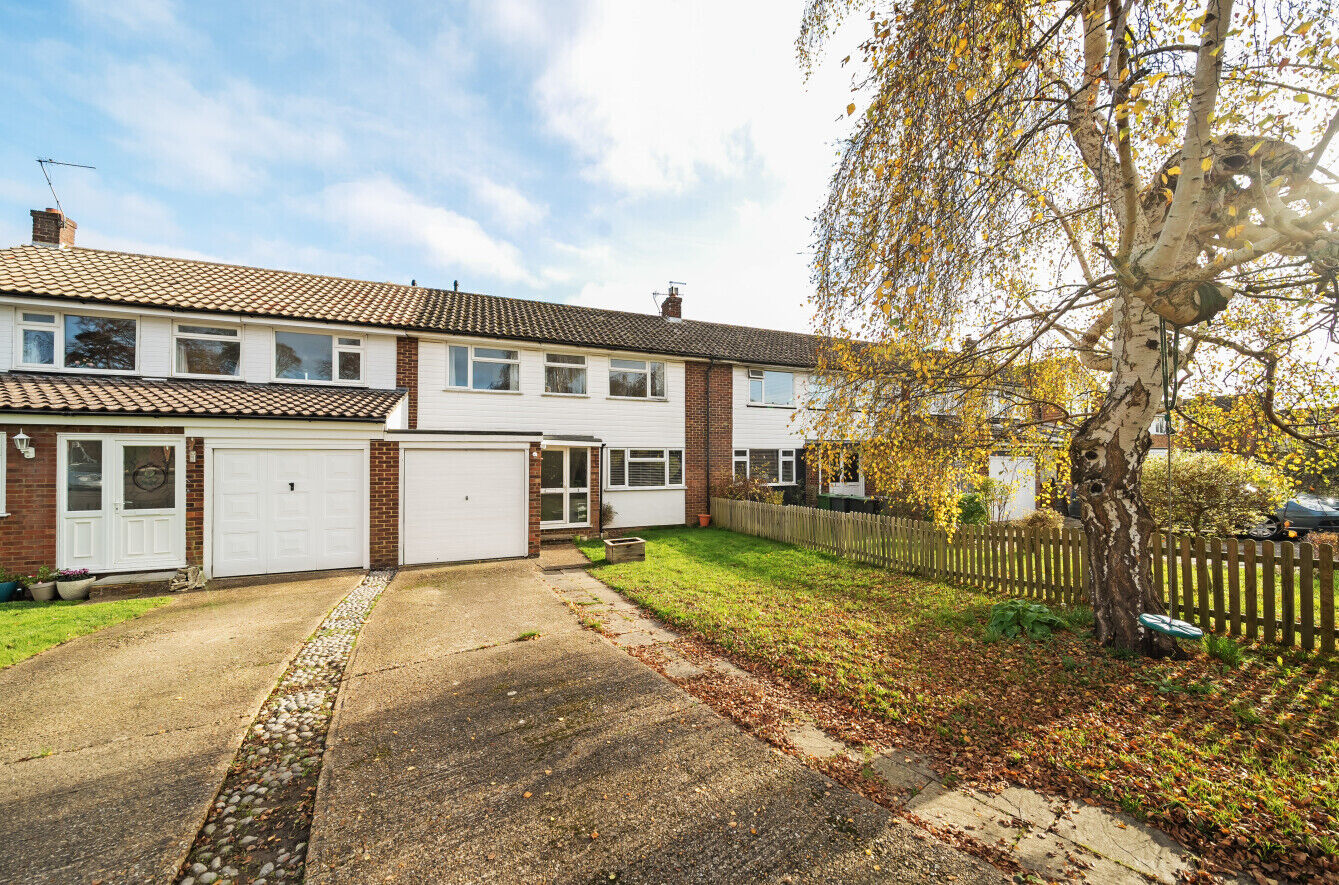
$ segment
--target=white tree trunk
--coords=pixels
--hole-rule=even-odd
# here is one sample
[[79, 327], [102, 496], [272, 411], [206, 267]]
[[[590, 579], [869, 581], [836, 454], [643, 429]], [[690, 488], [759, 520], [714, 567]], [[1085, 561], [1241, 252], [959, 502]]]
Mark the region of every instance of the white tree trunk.
[[1110, 385], [1102, 407], [1080, 427], [1071, 444], [1072, 473], [1088, 544], [1087, 564], [1088, 587], [1096, 618], [1098, 642], [1152, 656], [1173, 654], [1176, 646], [1169, 638], [1145, 629], [1137, 621], [1141, 612], [1163, 613], [1159, 592], [1154, 588], [1147, 551], [1156, 528], [1140, 491], [1141, 469], [1151, 443], [1149, 425], [1162, 404], [1161, 354], [1158, 317], [1141, 302], [1128, 294], [1121, 297], [1114, 320]]

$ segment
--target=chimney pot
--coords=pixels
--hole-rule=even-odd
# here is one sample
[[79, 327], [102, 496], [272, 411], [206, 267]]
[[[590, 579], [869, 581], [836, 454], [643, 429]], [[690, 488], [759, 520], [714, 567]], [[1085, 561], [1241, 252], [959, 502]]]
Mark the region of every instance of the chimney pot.
[[682, 297], [680, 296], [678, 286], [674, 285], [670, 285], [667, 294], [661, 302], [661, 313], [664, 318], [671, 321], [677, 321], [682, 319]]
[[59, 210], [49, 207], [44, 210], [31, 210], [32, 224], [32, 244], [60, 248], [72, 247], [75, 241], [76, 223], [62, 214]]

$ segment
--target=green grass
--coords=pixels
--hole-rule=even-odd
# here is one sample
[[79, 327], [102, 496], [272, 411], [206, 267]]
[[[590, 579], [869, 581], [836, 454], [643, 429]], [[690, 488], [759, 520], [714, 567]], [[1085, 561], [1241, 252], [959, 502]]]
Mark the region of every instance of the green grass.
[[933, 753], [959, 778], [981, 781], [1011, 779], [1046, 790], [1091, 796], [1114, 807], [1131, 807], [1207, 852], [1243, 836], [1246, 848], [1264, 863], [1302, 854], [1331, 857], [1339, 851], [1339, 661], [1271, 647], [1246, 647], [1239, 664], [1228, 664], [1187, 643], [1188, 660], [1156, 662], [1107, 654], [1088, 635], [1091, 613], [1086, 607], [1054, 608], [1074, 627], [1045, 640], [986, 640], [986, 623], [999, 595], [919, 579], [786, 545], [716, 529], [649, 530], [645, 563], [605, 564], [598, 540], [580, 545], [596, 565], [593, 574], [675, 626], [734, 654], [757, 661], [821, 696], [835, 697], [894, 728], [906, 743]]
[[170, 601], [168, 597], [146, 598], [87, 603], [73, 601], [33, 602], [15, 602], [0, 604], [0, 668], [4, 668], [78, 636], [87, 634], [134, 617]]

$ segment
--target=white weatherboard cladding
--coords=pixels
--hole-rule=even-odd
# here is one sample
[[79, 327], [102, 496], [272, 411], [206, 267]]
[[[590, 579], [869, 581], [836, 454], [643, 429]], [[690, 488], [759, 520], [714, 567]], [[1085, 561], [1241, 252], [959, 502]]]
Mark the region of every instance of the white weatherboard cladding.
[[487, 346], [520, 349], [520, 393], [498, 393], [447, 389], [447, 342], [421, 339], [419, 354], [419, 384], [418, 425], [419, 429], [497, 430], [595, 436], [611, 447], [683, 448], [684, 444], [684, 363], [666, 360], [667, 400], [644, 401], [607, 398], [609, 356], [587, 352], [587, 397], [544, 395], [544, 352], [584, 353], [577, 349], [554, 347], [550, 351], [499, 342]]
[[172, 359], [172, 322], [169, 318], [153, 316], [140, 316], [138, 324], [137, 353], [138, 365], [140, 374], [146, 377], [160, 378], [169, 376], [173, 370]]
[[528, 450], [524, 448], [405, 448], [402, 455], [402, 563], [415, 564], [525, 556], [528, 551]]
[[1011, 491], [1010, 498], [1004, 515], [1005, 519], [1019, 519], [1033, 512], [1036, 508], [1035, 480], [1036, 476], [1035, 460], [1029, 457], [1015, 458], [1000, 456], [991, 456], [989, 460], [989, 476], [1008, 485]]
[[8, 371], [13, 367], [15, 309], [10, 305], [0, 305], [0, 371]]
[[681, 489], [647, 489], [643, 490], [604, 491], [602, 501], [610, 504], [615, 510], [615, 519], [609, 524], [609, 528], [636, 526], [682, 525], [685, 519], [685, 491]]
[[362, 566], [366, 557], [365, 527], [367, 514], [366, 479], [367, 451], [361, 447], [348, 449], [250, 448], [215, 448], [209, 453], [211, 470], [210, 490], [212, 573], [215, 577], [354, 567]]
[[[733, 371], [733, 444], [735, 448], [801, 448], [805, 440], [802, 426], [802, 413], [800, 409], [754, 406], [749, 406], [749, 388], [748, 367], [736, 365]], [[796, 402], [802, 402], [807, 390], [807, 374], [796, 370], [794, 388]]]

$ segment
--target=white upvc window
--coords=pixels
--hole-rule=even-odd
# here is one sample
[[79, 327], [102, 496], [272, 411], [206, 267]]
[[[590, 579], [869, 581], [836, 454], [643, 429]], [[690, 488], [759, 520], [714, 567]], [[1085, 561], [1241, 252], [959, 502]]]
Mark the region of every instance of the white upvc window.
[[545, 394], [583, 396], [588, 394], [587, 379], [587, 361], [585, 356], [559, 353], [545, 353]]
[[276, 330], [274, 334], [275, 351], [274, 376], [276, 380], [286, 381], [354, 384], [362, 381], [363, 341], [362, 337]]
[[174, 374], [178, 376], [216, 378], [240, 378], [241, 335], [239, 327], [213, 324], [177, 322], [174, 328], [173, 361]]
[[610, 359], [609, 397], [629, 399], [666, 399], [666, 375], [664, 362], [621, 359]]
[[519, 350], [478, 346], [450, 345], [448, 349], [448, 371], [447, 386], [451, 388], [490, 392], [520, 392], [520, 363]]
[[750, 479], [773, 486], [785, 486], [797, 484], [796, 471], [796, 449], [759, 449], [734, 449], [733, 466], [735, 479]]
[[135, 317], [111, 316], [40, 309], [19, 309], [16, 327], [16, 366], [20, 368], [62, 369], [66, 371], [128, 374], [135, 371], [137, 363], [137, 340], [138, 322]]
[[589, 449], [584, 447], [567, 448], [545, 448], [542, 453], [541, 468], [541, 523], [546, 527], [571, 526], [586, 526], [590, 524], [589, 507]]
[[794, 373], [757, 369], [748, 369], [749, 385], [749, 404], [761, 406], [794, 407]]
[[683, 449], [655, 449], [620, 448], [608, 450], [608, 489], [636, 489], [679, 488], [684, 486], [683, 469]]

